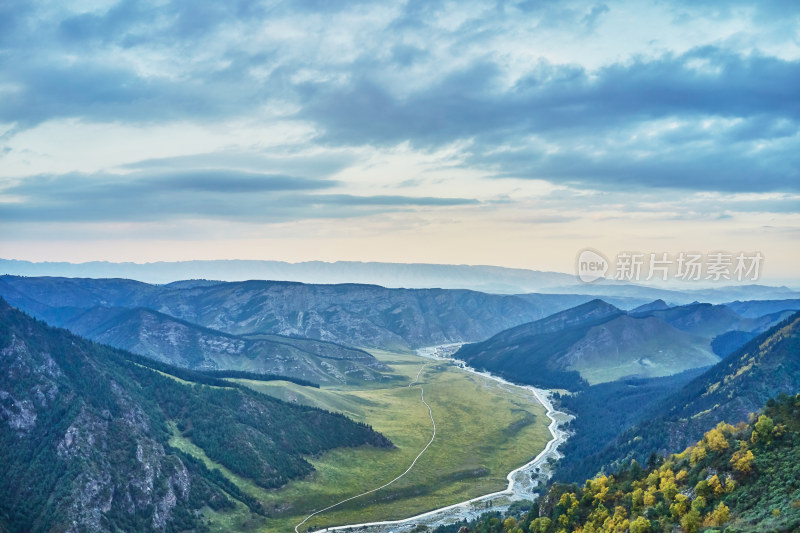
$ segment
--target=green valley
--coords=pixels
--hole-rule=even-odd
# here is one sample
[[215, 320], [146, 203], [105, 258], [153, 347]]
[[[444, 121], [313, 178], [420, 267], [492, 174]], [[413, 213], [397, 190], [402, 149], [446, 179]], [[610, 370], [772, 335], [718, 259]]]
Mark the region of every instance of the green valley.
[[[430, 361], [411, 354], [372, 351], [377, 358], [390, 367], [393, 380], [366, 386], [304, 387], [289, 382], [234, 380], [255, 390], [287, 401], [339, 411], [358, 421], [367, 423], [394, 443], [396, 448], [389, 450], [365, 446], [334, 450], [309, 459], [316, 471], [309, 477], [292, 481], [279, 490], [265, 490], [243, 478], [221, 469], [230, 480], [262, 503], [270, 518], [255, 519], [242, 508], [232, 514], [212, 517], [212, 529], [222, 531], [231, 527], [242, 530], [288, 531], [312, 512], [384, 484], [404, 472], [431, 438], [432, 428], [427, 409], [420, 401], [420, 387], [413, 384], [418, 373], [437, 426], [437, 437], [408, 474], [387, 488], [346, 503], [310, 519], [302, 527], [314, 529], [325, 526], [406, 517], [506, 488], [506, 473], [535, 457], [550, 438], [545, 411], [525, 389], [504, 385], [466, 372], [447, 362]], [[196, 454], [197, 449], [184, 439], [174, 438], [172, 444], [190, 454]], [[198, 455], [210, 467], [218, 467], [206, 457]]]

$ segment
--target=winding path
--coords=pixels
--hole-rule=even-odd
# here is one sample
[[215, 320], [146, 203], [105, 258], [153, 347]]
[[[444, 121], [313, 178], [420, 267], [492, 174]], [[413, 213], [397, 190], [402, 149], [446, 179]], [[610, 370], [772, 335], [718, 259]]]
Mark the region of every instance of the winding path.
[[[433, 428], [431, 439], [419, 453], [405, 471], [390, 481], [381, 486], [351, 497], [342, 500], [334, 504], [310, 514], [294, 527], [295, 533], [300, 533], [299, 528], [311, 518], [345, 503], [388, 487], [403, 477], [410, 472], [416, 463], [434, 441], [436, 434], [436, 426], [431, 407], [424, 399], [424, 387], [420, 384], [421, 394], [421, 401], [427, 407]], [[420, 369], [414, 381], [408, 385], [409, 388], [419, 382], [419, 379], [422, 372], [429, 363], [424, 363]]]

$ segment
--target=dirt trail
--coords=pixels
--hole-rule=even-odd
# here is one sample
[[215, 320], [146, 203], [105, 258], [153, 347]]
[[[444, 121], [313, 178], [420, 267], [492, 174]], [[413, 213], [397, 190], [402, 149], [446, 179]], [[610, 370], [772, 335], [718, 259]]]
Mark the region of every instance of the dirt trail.
[[[419, 385], [421, 392], [421, 400], [428, 410], [433, 429], [431, 439], [415, 458], [405, 471], [390, 481], [381, 486], [351, 497], [342, 500], [321, 510], [316, 511], [305, 518], [294, 527], [296, 533], [300, 533], [299, 528], [311, 518], [334, 508], [342, 504], [372, 493], [376, 492], [389, 486], [402, 478], [411, 471], [416, 463], [434, 441], [436, 436], [436, 426], [431, 407], [424, 399], [424, 387]], [[422, 365], [414, 381], [408, 385], [409, 388], [419, 382], [419, 378], [428, 363]]]

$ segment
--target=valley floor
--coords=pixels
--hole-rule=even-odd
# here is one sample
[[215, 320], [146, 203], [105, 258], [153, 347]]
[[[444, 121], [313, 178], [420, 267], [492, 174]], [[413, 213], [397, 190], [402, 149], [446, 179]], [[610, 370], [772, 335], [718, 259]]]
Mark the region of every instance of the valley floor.
[[[225, 515], [211, 515], [212, 530], [290, 531], [312, 512], [381, 486], [403, 473], [429, 442], [429, 447], [407, 474], [389, 486], [353, 499], [308, 519], [299, 531], [338, 525], [404, 518], [504, 489], [508, 472], [528, 462], [542, 451], [551, 438], [545, 409], [526, 390], [496, 382], [489, 378], [465, 372], [449, 361], [433, 361], [415, 355], [373, 351], [374, 355], [390, 366], [395, 379], [387, 382], [315, 389], [284, 382], [242, 382], [259, 391], [287, 401], [310, 405], [341, 412], [352, 418], [369, 424], [393, 441], [397, 449], [383, 450], [368, 447], [335, 450], [311, 459], [316, 471], [310, 478], [292, 482], [279, 490], [267, 491], [220, 469], [243, 489], [263, 502], [271, 518], [252, 517], [242, 505], [239, 511]], [[188, 442], [176, 436], [173, 444], [205, 460], [209, 466], [215, 466]], [[424, 387], [424, 397], [436, 421], [436, 439], [432, 441], [431, 413], [420, 400], [420, 387], [410, 385], [416, 381]]]

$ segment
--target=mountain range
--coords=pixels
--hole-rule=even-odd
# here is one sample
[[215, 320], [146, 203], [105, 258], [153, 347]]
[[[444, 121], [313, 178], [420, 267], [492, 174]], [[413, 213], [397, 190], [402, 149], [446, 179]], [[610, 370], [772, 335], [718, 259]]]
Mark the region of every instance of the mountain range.
[[537, 319], [587, 301], [591, 297], [578, 295], [498, 295], [465, 290], [423, 289], [392, 289], [371, 285], [316, 285], [288, 282], [258, 281], [206, 283], [181, 283], [159, 286], [129, 280], [0, 276], [0, 295], [16, 306], [54, 325], [76, 325], [75, 319], [93, 307], [147, 308], [175, 318], [232, 335], [269, 334], [308, 338], [355, 346], [406, 350], [430, 345], [481, 340], [510, 327]]
[[692, 285], [671, 284], [660, 286], [649, 286], [629, 282], [603, 281], [588, 284], [580, 282], [574, 274], [482, 265], [459, 265], [339, 261], [330, 263], [319, 261], [292, 263], [278, 261], [230, 260], [135, 263], [90, 262], [84, 263], [48, 262], [38, 263], [0, 258], [0, 274], [40, 277], [44, 276], [63, 277], [124, 278], [157, 284], [165, 284], [179, 280], [194, 279], [229, 281], [266, 280], [293, 281], [314, 284], [372, 284], [395, 288], [428, 288], [463, 289], [502, 294], [542, 293], [591, 295], [608, 301], [612, 298], [636, 300], [631, 307], [659, 298], [676, 305], [700, 301], [719, 303], [736, 300], [800, 298], [800, 291], [782, 286], [742, 285], [696, 288]]
[[240, 387], [210, 371], [248, 371], [248, 379], [299, 378], [295, 386], [349, 384], [383, 380], [386, 367], [361, 347], [408, 351], [421, 346], [466, 342], [454, 357], [515, 381], [571, 393], [555, 396], [560, 407], [577, 415], [556, 478], [582, 480], [603, 468], [607, 471], [691, 444], [720, 421], [740, 422], [779, 392], [795, 393], [800, 386], [800, 300], [735, 301], [723, 304], [693, 303], [673, 305], [662, 299], [639, 303], [623, 298], [609, 302], [579, 294], [488, 294], [469, 290], [395, 289], [360, 284], [320, 285], [289, 282], [185, 280], [158, 286], [131, 280], [0, 276], [0, 295], [12, 305], [65, 330], [49, 327], [0, 300], [0, 426], [0, 478], [26, 481], [0, 485], [0, 530], [202, 530], [198, 510], [246, 505], [255, 516], [272, 512], [197, 458], [173, 447], [176, 439], [193, 444], [210, 459], [262, 488], [271, 489], [310, 474], [314, 469], [304, 457], [342, 446], [392, 446], [390, 442], [366, 426], [329, 412], [286, 404]]

